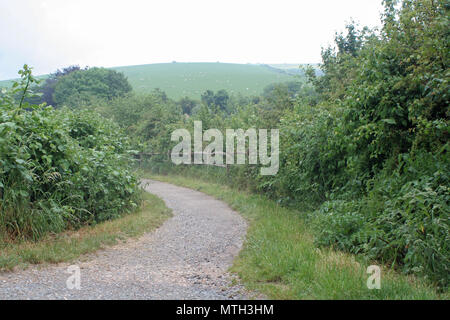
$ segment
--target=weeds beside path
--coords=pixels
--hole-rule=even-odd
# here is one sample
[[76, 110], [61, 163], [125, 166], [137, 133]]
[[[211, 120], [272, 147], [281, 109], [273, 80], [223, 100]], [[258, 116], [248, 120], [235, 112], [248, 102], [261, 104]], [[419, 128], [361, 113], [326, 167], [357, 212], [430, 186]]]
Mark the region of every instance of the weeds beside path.
[[41, 240], [36, 242], [27, 241], [18, 243], [5, 241], [0, 239], [0, 271], [7, 271], [11, 270], [15, 267], [23, 268], [33, 264], [55, 263], [72, 261], [84, 254], [95, 252], [99, 249], [116, 244], [120, 241], [130, 237], [135, 238], [160, 226], [171, 214], [162, 200], [155, 196], [148, 193], [144, 193], [144, 200], [141, 206], [136, 212], [125, 215], [117, 219], [105, 222], [92, 226], [87, 226], [75, 231], [67, 231], [56, 235], [48, 236]]
[[261, 196], [247, 193], [214, 183], [210, 183], [179, 176], [156, 176], [148, 174], [148, 177], [201, 191], [222, 200], [244, 216], [249, 223], [247, 237], [244, 247], [231, 270], [239, 275], [245, 285], [251, 290], [257, 290], [273, 299], [448, 299], [448, 295], [439, 295], [432, 286], [423, 280], [402, 275], [382, 266], [381, 283], [381, 290], [368, 290], [367, 281], [369, 276], [366, 272], [367, 265], [357, 260], [353, 255], [315, 246], [313, 236], [299, 212], [281, 207], [274, 202]]

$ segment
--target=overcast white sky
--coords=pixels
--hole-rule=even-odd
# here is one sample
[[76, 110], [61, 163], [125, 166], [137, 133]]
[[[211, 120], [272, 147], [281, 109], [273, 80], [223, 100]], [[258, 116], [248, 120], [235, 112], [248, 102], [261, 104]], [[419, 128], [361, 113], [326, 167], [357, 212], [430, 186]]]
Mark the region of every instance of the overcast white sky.
[[105, 67], [177, 61], [182, 62], [286, 63], [315, 63], [320, 61], [320, 48], [331, 43], [335, 32], [341, 30], [352, 17], [362, 25], [378, 26], [381, 9], [381, 0], [226, 0], [162, 0], [156, 1], [120, 0], [0, 0], [0, 79], [17, 78], [17, 72], [25, 62], [34, 67], [35, 75], [52, 72], [59, 68], [74, 64]]

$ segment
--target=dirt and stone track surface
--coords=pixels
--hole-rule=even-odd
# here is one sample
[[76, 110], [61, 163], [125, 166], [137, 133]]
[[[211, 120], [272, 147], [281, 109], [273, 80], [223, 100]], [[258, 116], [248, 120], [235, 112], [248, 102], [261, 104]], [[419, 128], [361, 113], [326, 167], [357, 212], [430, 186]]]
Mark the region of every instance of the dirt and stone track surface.
[[[0, 273], [0, 299], [246, 299], [254, 297], [244, 291], [241, 286], [231, 284], [232, 278], [227, 272], [243, 243], [246, 231], [246, 224], [244, 219], [222, 202], [200, 192], [160, 182], [145, 180], [142, 184], [146, 190], [162, 198], [168, 207], [172, 209], [174, 216], [166, 221], [160, 228], [143, 236], [137, 240], [132, 240], [83, 257], [78, 261], [68, 264], [48, 265], [43, 267], [33, 266], [25, 270], [7, 273]], [[67, 288], [67, 279], [72, 275], [67, 271], [68, 265], [78, 265], [80, 269], [81, 290]]]

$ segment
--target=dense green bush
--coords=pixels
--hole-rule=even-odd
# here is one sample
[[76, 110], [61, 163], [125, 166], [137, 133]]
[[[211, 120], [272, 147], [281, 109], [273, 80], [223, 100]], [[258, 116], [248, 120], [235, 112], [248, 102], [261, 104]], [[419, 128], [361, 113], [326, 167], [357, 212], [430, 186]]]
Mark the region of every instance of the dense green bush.
[[335, 160], [341, 156], [341, 150], [334, 145], [334, 138], [336, 134], [336, 123], [341, 109], [325, 105], [321, 105], [313, 107], [301, 104], [297, 104], [294, 110], [285, 114], [280, 123], [281, 137], [281, 160], [280, 171], [273, 179], [280, 192], [279, 197], [285, 195], [289, 197], [288, 201], [307, 201], [315, 203], [319, 203], [325, 200], [330, 192], [345, 183], [345, 177], [338, 176], [343, 163]]
[[[341, 90], [340, 101], [332, 99], [341, 106], [342, 115], [336, 124], [334, 144], [328, 143], [326, 149], [337, 147], [344, 151], [335, 159], [345, 164], [334, 174], [329, 175], [329, 180], [338, 182], [343, 175], [350, 183], [334, 190], [328, 200], [317, 213], [318, 243], [332, 245], [351, 252], [363, 252], [369, 257], [379, 259], [400, 266], [403, 271], [423, 275], [437, 282], [442, 287], [448, 287], [450, 258], [449, 241], [450, 218], [449, 167], [449, 84], [449, 7], [446, 1], [405, 0], [400, 9], [395, 9], [393, 1], [385, 1], [384, 26], [380, 35], [368, 37], [352, 59], [345, 53], [339, 52], [333, 57], [352, 71], [348, 83]], [[338, 80], [337, 76], [329, 75], [331, 82]]]
[[83, 106], [87, 106], [102, 100], [109, 100], [123, 96], [132, 91], [132, 88], [127, 79], [122, 73], [116, 71], [103, 68], [98, 68], [94, 68], [77, 70], [64, 75], [58, 78], [54, 86], [53, 99], [58, 107], [67, 106], [73, 108]]
[[0, 233], [4, 236], [36, 239], [49, 232], [58, 232], [70, 227], [76, 227], [88, 223], [94, 223], [115, 217], [135, 207], [139, 198], [137, 180], [128, 169], [130, 160], [127, 141], [115, 124], [90, 111], [78, 110], [74, 112], [67, 109], [55, 110], [51, 107], [24, 104], [22, 99], [18, 102], [13, 99], [18, 92], [24, 97], [28, 94], [29, 85], [35, 81], [26, 65], [20, 83], [16, 83], [10, 91], [3, 90], [0, 101]]
[[420, 274], [437, 282], [443, 287], [448, 287], [450, 259], [449, 253], [450, 237], [450, 159], [446, 156], [437, 156], [430, 153], [421, 153], [413, 156], [404, 155], [398, 168], [393, 173], [386, 169], [372, 181], [368, 193], [357, 200], [348, 200], [348, 195], [340, 195], [341, 199], [326, 202], [313, 215], [319, 244], [336, 246], [341, 249], [355, 253], [363, 253], [370, 258], [377, 259], [396, 265], [400, 265], [405, 272]]

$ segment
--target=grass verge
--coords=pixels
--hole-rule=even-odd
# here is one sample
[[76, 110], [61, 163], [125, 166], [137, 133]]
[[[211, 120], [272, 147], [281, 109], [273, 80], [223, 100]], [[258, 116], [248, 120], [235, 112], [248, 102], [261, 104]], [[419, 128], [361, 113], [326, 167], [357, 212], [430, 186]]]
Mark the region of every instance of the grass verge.
[[0, 271], [6, 271], [11, 270], [15, 267], [24, 268], [31, 264], [53, 263], [66, 262], [72, 261], [84, 254], [90, 253], [107, 246], [113, 245], [127, 238], [134, 238], [139, 236], [160, 226], [165, 220], [171, 216], [171, 212], [165, 205], [163, 201], [154, 195], [144, 192], [143, 195], [143, 202], [140, 208], [134, 212], [114, 220], [108, 221], [92, 226], [87, 226], [75, 231], [68, 231], [58, 234], [48, 236], [37, 242], [14, 242], [0, 241]]
[[369, 264], [359, 261], [358, 257], [328, 248], [318, 248], [314, 243], [314, 238], [300, 212], [282, 207], [260, 195], [251, 194], [222, 185], [174, 175], [165, 176], [144, 174], [149, 178], [198, 190], [224, 201], [241, 214], [250, 223], [245, 244], [230, 271], [238, 274], [242, 281], [249, 289], [258, 291], [273, 299], [449, 299], [448, 293], [439, 294], [432, 285], [424, 280], [400, 274], [385, 266], [381, 266], [381, 290], [368, 290], [367, 282], [369, 275], [366, 271]]

